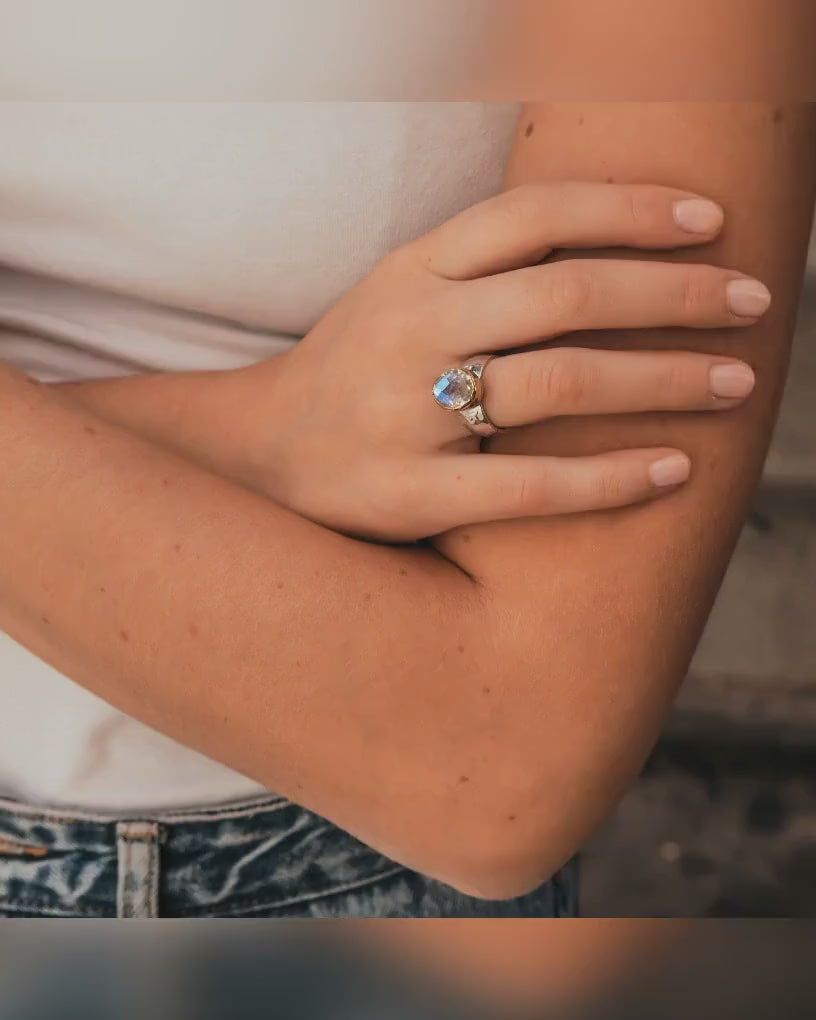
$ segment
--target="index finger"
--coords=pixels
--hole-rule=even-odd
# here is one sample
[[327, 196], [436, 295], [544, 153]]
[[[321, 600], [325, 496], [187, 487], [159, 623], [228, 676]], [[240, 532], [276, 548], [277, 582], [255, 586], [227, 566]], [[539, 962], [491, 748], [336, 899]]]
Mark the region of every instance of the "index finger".
[[625, 185], [574, 181], [558, 182], [548, 181], [522, 185], [464, 210], [413, 243], [425, 266], [437, 275], [456, 280], [475, 279], [534, 264], [557, 248], [602, 248], [623, 246], [641, 249], [668, 249], [699, 244], [712, 240], [722, 228], [724, 216], [721, 206], [693, 193], [656, 185]]

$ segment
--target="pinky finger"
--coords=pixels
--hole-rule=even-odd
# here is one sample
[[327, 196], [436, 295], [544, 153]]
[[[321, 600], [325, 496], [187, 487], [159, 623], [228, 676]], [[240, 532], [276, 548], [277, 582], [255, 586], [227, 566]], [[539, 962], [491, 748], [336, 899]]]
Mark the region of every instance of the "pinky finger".
[[691, 463], [685, 453], [672, 449], [652, 449], [618, 451], [593, 456], [569, 458], [490, 454], [456, 456], [456, 467], [449, 458], [439, 458], [438, 471], [445, 476], [437, 479], [438, 490], [446, 493], [446, 512], [462, 524], [523, 517], [559, 515], [624, 506], [648, 500], [674, 490], [684, 483], [690, 475]]

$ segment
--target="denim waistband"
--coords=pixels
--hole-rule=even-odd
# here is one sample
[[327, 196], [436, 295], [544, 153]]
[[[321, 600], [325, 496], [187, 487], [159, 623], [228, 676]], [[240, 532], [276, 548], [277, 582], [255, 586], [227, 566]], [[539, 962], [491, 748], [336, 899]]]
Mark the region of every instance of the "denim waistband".
[[491, 902], [475, 899], [391, 861], [330, 822], [278, 795], [240, 803], [127, 817], [108, 814], [48, 808], [0, 798], [0, 916], [83, 917], [359, 917], [564, 916], [577, 912], [575, 870], [571, 865], [533, 893], [513, 901]]
[[269, 814], [293, 805], [282, 796], [268, 795], [241, 802], [208, 807], [154, 812], [107, 813], [32, 805], [8, 798], [0, 798], [0, 813], [5, 817], [0, 826], [0, 841], [6, 839], [56, 851], [69, 851], [81, 845], [88, 852], [105, 853], [115, 844], [117, 827], [142, 823], [157, 824], [165, 836], [171, 827], [180, 835], [186, 830], [215, 838], [225, 823], [240, 822], [248, 835], [263, 828]]

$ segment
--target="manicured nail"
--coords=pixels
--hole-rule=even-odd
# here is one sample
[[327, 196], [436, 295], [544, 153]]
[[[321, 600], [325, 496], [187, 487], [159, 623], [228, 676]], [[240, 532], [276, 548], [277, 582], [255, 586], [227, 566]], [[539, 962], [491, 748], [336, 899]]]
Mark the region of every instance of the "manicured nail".
[[748, 365], [741, 363], [718, 364], [711, 369], [709, 382], [711, 394], [715, 397], [729, 399], [739, 399], [747, 397], [755, 387], [755, 376], [753, 371]]
[[767, 287], [758, 280], [750, 279], [737, 279], [729, 282], [727, 286], [727, 297], [728, 305], [732, 313], [737, 316], [754, 318], [763, 315], [771, 305], [771, 294]]
[[674, 205], [674, 220], [683, 229], [691, 233], [710, 234], [720, 229], [724, 220], [724, 213], [722, 207], [709, 200], [696, 198], [678, 201]]
[[683, 454], [677, 453], [653, 462], [649, 468], [649, 476], [652, 483], [657, 487], [665, 487], [679, 485], [688, 479], [691, 469], [691, 463], [688, 457]]

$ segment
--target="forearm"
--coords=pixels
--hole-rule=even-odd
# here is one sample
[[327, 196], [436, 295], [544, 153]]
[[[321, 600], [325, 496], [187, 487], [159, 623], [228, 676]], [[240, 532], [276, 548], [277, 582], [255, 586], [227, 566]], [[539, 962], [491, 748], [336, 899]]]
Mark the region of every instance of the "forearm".
[[428, 871], [444, 870], [452, 839], [467, 838], [468, 799], [485, 795], [458, 783], [493, 738], [481, 695], [491, 651], [480, 592], [462, 572], [429, 550], [368, 545], [327, 531], [84, 412], [52, 390], [0, 369], [0, 439], [4, 453], [0, 498], [0, 625], [16, 639], [76, 681], [126, 712], [324, 814], [374, 845]]
[[258, 421], [270, 421], [274, 416], [258, 414], [259, 408], [272, 407], [275, 399], [272, 386], [286, 354], [279, 354], [267, 364], [264, 376], [264, 391], [260, 392], [251, 372], [241, 370], [155, 374], [58, 384], [59, 391], [93, 414], [157, 445], [172, 451], [205, 468], [248, 487], [261, 490], [263, 486], [255, 467], [258, 449], [266, 438], [258, 433]]

